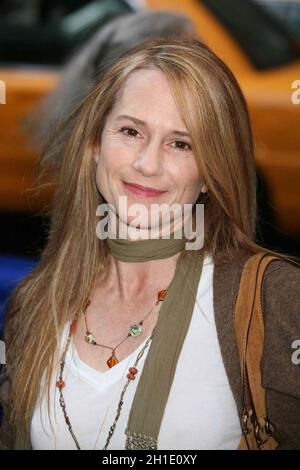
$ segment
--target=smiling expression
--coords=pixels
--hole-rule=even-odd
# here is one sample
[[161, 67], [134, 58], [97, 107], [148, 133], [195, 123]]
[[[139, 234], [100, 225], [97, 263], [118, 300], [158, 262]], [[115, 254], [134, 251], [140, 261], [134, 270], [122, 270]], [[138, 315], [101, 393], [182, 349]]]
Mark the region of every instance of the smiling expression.
[[[127, 208], [132, 204], [140, 203], [147, 206], [149, 210], [152, 203], [161, 204], [194, 204], [199, 196], [201, 188], [199, 171], [192, 147], [192, 143], [174, 100], [165, 75], [157, 68], [135, 71], [131, 73], [123, 85], [120, 96], [112, 110], [107, 116], [101, 136], [101, 147], [95, 148], [94, 157], [97, 164], [96, 177], [97, 187], [106, 202], [118, 207], [119, 196], [127, 196]], [[149, 227], [149, 218], [142, 221], [141, 229]], [[126, 215], [117, 211], [120, 221]], [[127, 217], [127, 222], [130, 223], [131, 218]]]

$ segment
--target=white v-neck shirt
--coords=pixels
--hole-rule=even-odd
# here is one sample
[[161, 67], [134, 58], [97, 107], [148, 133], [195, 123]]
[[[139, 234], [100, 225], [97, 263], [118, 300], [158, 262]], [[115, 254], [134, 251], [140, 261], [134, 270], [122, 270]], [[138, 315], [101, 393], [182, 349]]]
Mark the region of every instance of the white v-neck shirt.
[[[214, 318], [213, 301], [213, 276], [214, 266], [211, 257], [207, 256], [204, 260], [202, 273], [197, 292], [197, 300], [187, 334], [180, 353], [172, 385], [158, 436], [158, 449], [166, 450], [237, 449], [241, 436], [241, 431], [237, 408], [228, 380], [221, 355]], [[129, 356], [107, 371], [99, 372], [82, 361], [72, 342], [66, 355], [65, 376], [66, 386], [63, 391], [67, 412], [81, 449], [103, 449], [111, 426], [115, 418], [121, 392], [127, 380], [128, 368], [133, 365], [139, 352], [144, 347], [147, 339]], [[50, 425], [47, 404], [47, 396], [41, 397], [35, 408], [31, 424], [31, 443], [33, 449], [77, 449], [68, 429], [59, 402], [59, 393], [55, 383], [58, 377], [55, 372], [50, 397]], [[108, 449], [125, 449], [126, 436], [125, 431], [131, 406], [142, 369], [150, 347], [150, 342], [138, 364], [138, 372], [135, 380], [130, 382], [124, 396], [122, 410]], [[68, 335], [69, 325], [66, 325], [62, 338], [61, 348], [63, 348]]]

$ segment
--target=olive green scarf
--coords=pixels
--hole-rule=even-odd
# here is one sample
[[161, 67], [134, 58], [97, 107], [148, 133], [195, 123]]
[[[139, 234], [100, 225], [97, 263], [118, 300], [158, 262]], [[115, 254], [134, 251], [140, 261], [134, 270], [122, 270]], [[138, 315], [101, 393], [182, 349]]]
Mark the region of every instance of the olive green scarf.
[[115, 240], [107, 238], [107, 243], [109, 250], [114, 257], [122, 261], [137, 262], [166, 258], [172, 256], [181, 251], [180, 255], [177, 261], [175, 273], [160, 311], [154, 334], [137, 387], [125, 432], [127, 437], [125, 447], [130, 450], [151, 449], [157, 449], [159, 432], [165, 408], [173, 381], [177, 363], [190, 323], [194, 309], [195, 297], [201, 275], [203, 263], [203, 250], [184, 250], [185, 239], [153, 239], [132, 241], [124, 239]]

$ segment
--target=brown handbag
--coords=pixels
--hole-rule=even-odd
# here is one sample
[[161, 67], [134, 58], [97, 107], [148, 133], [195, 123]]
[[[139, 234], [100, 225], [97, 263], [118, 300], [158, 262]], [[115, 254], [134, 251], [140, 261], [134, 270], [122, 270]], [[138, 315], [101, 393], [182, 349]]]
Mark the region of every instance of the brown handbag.
[[267, 415], [265, 401], [265, 390], [262, 385], [261, 362], [264, 344], [264, 324], [262, 308], [262, 284], [264, 272], [267, 266], [271, 261], [280, 258], [264, 253], [259, 253], [250, 257], [245, 263], [240, 280], [239, 290], [235, 306], [235, 330], [240, 362], [243, 391], [242, 401], [243, 405], [241, 423], [243, 434], [237, 450], [273, 450], [277, 448], [279, 444], [274, 437], [274, 428]]

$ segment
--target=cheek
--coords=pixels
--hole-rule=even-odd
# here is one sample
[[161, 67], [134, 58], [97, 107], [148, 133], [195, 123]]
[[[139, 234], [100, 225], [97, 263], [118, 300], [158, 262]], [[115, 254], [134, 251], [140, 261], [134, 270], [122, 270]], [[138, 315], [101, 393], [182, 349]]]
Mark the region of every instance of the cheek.
[[130, 163], [130, 158], [132, 154], [121, 142], [112, 140], [106, 141], [105, 142], [105, 138], [101, 148], [98, 167], [100, 165], [103, 170], [109, 173], [114, 173]]
[[102, 146], [98, 159], [96, 171], [97, 181], [102, 183], [101, 184], [105, 183], [109, 177], [117, 172], [120, 167], [121, 161], [120, 153], [111, 148], [111, 146]]
[[199, 189], [200, 192], [200, 177], [198, 167], [195, 161], [186, 159], [182, 161], [180, 165], [170, 167], [173, 177], [173, 179], [176, 183], [179, 193], [185, 193], [189, 195], [196, 193]]
[[107, 202], [112, 202], [115, 196], [113, 195], [116, 182], [118, 182], [122, 173], [124, 167], [128, 166], [128, 158], [123, 145], [119, 142], [115, 142], [112, 140], [103, 139], [101, 147], [96, 155], [97, 160], [96, 163], [96, 183], [99, 191]]

